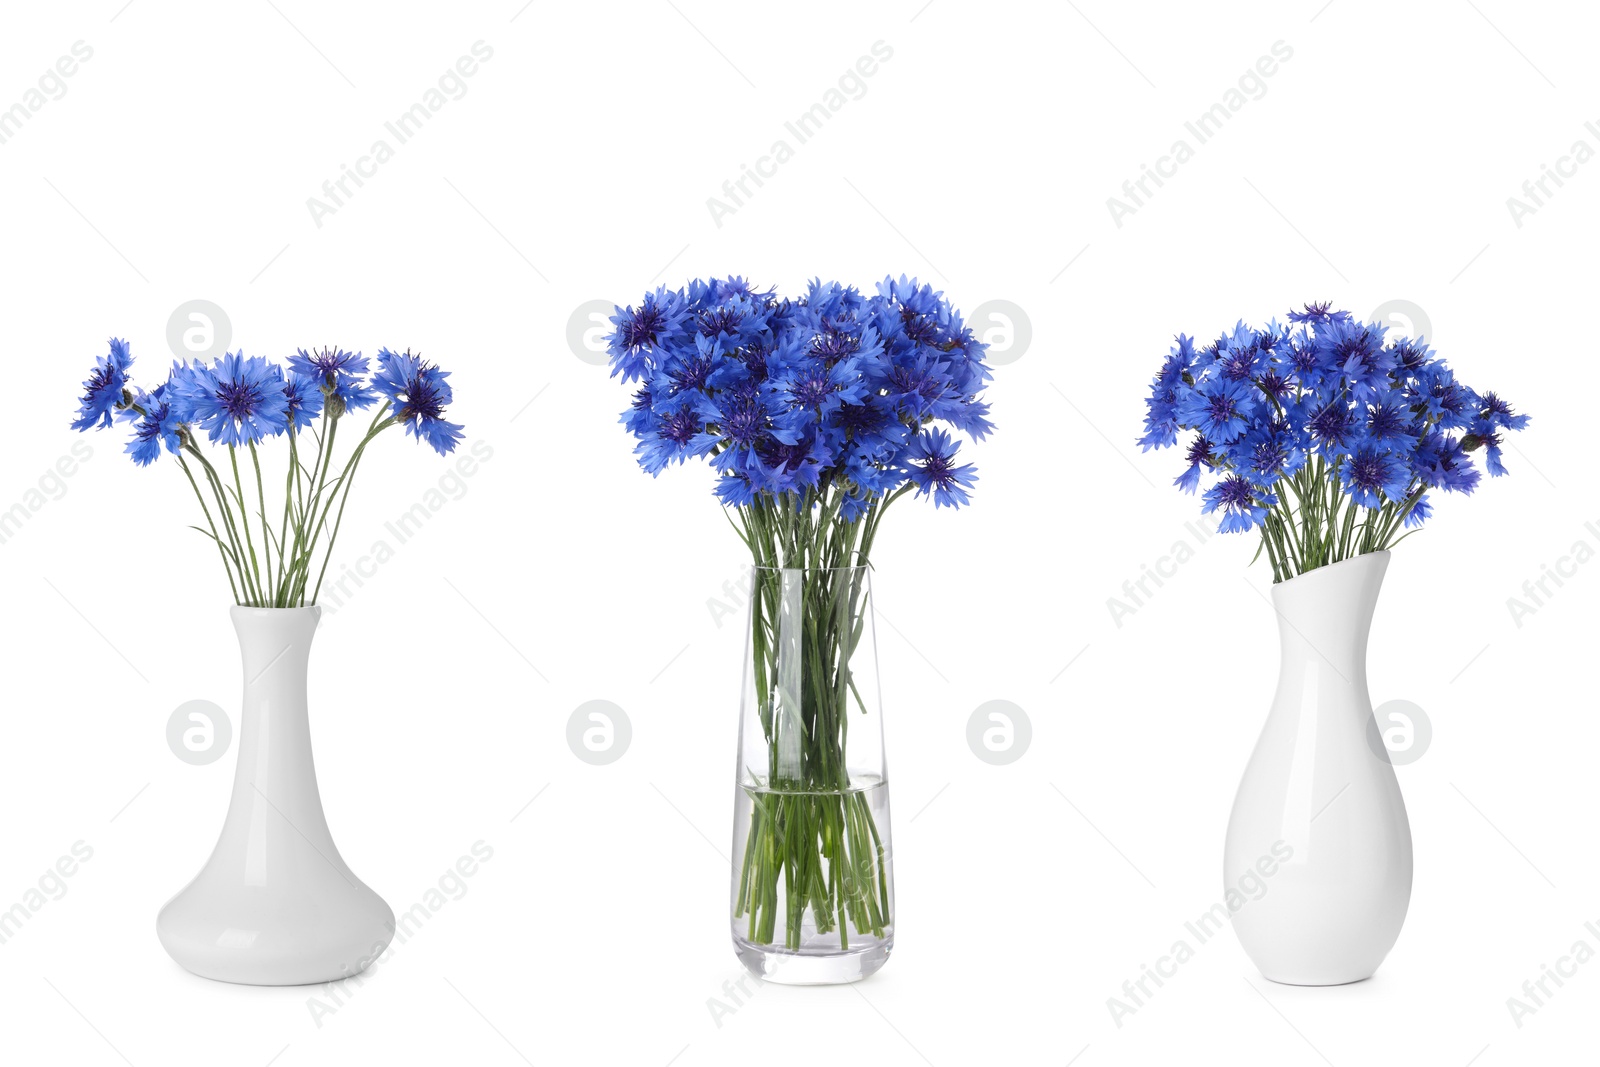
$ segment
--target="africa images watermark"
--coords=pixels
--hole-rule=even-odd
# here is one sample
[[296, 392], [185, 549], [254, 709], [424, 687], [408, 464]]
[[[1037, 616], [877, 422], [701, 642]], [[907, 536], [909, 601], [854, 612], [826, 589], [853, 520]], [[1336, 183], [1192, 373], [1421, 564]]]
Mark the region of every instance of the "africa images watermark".
[[[1507, 597], [1507, 608], [1517, 629], [1523, 628], [1525, 617], [1536, 614], [1570, 580], [1578, 576], [1580, 567], [1595, 558], [1597, 551], [1589, 539], [1581, 537], [1572, 544], [1568, 552], [1556, 558], [1554, 565], [1541, 562], [1541, 574], [1536, 578], [1526, 580], [1521, 587], [1522, 596]], [[1592, 521], [1585, 524], [1585, 533], [1600, 543], [1600, 523]]]
[[1136, 613], [1148, 603], [1165, 583], [1176, 576], [1179, 567], [1193, 559], [1198, 549], [1219, 534], [1217, 520], [1211, 516], [1205, 516], [1198, 520], [1185, 523], [1185, 536], [1176, 540], [1167, 553], [1157, 557], [1153, 566], [1141, 563], [1141, 573], [1138, 578], [1126, 580], [1121, 587], [1122, 597], [1107, 597], [1106, 606], [1117, 628], [1122, 628], [1124, 619]]
[[467, 483], [494, 454], [492, 447], [481, 439], [472, 443], [466, 454], [457, 457], [453, 468], [440, 476], [415, 504], [394, 519], [384, 523], [384, 528], [394, 541], [380, 538], [353, 563], [342, 562], [339, 571], [331, 573], [317, 601], [327, 615], [337, 614], [367, 581], [376, 576], [379, 568], [395, 556], [397, 548], [413, 538], [449, 503], [464, 498], [469, 488]]
[[37, 880], [36, 887], [30, 886], [22, 895], [21, 899], [6, 910], [0, 912], [0, 945], [9, 942], [35, 914], [44, 908], [47, 903], [61, 900], [68, 892], [67, 879], [73, 877], [84, 863], [89, 862], [95, 851], [81, 839], [71, 845], [69, 853], [59, 857], [52, 866], [47, 868]]
[[758, 189], [764, 185], [764, 179], [775, 178], [779, 167], [794, 157], [797, 147], [812, 139], [850, 100], [859, 100], [867, 94], [867, 80], [894, 56], [894, 49], [881, 39], [871, 45], [869, 54], [860, 56], [822, 95], [820, 100], [793, 120], [784, 122], [784, 129], [796, 144], [781, 136], [773, 142], [767, 153], [757, 158], [754, 165], [742, 164], [740, 176], [723, 182], [721, 191], [724, 199], [714, 196], [707, 198], [706, 205], [717, 228], [722, 228], [724, 216], [735, 214], [754, 194], [751, 183]]
[[369, 179], [377, 176], [379, 167], [394, 158], [398, 147], [406, 144], [425, 128], [426, 124], [451, 101], [462, 99], [468, 92], [467, 80], [479, 72], [480, 64], [493, 59], [494, 49], [481, 39], [470, 46], [470, 54], [461, 56], [437, 78], [436, 84], [425, 90], [420, 99], [392, 120], [384, 123], [384, 128], [395, 144], [382, 136], [372, 143], [367, 152], [356, 159], [354, 167], [341, 162], [339, 176], [325, 181], [322, 186], [322, 198], [315, 196], [307, 198], [306, 205], [315, 228], [322, 229], [325, 216], [337, 213]]
[[38, 477], [35, 485], [25, 490], [17, 502], [0, 512], [0, 544], [9, 543], [21, 530], [29, 520], [50, 502], [62, 499], [68, 491], [67, 481], [94, 455], [92, 449], [85, 441], [76, 441], [71, 446], [68, 454], [60, 457]]
[[[1522, 1029], [1526, 1017], [1536, 1014], [1565, 985], [1565, 981], [1577, 976], [1579, 967], [1595, 958], [1596, 951], [1587, 940], [1580, 938], [1574, 942], [1568, 953], [1557, 958], [1553, 966], [1541, 963], [1541, 972], [1538, 978], [1525, 981], [1521, 988], [1522, 996], [1508, 997], [1506, 1003], [1509, 1014], [1517, 1029]], [[1584, 930], [1592, 936], [1600, 940], [1600, 927], [1593, 921], [1585, 923]]]
[[1121, 190], [1126, 200], [1112, 195], [1106, 202], [1111, 219], [1118, 229], [1122, 228], [1124, 217], [1135, 214], [1164, 184], [1163, 179], [1175, 178], [1179, 167], [1194, 158], [1197, 147], [1214, 138], [1249, 101], [1262, 99], [1268, 91], [1267, 79], [1275, 75], [1281, 63], [1287, 63], [1294, 55], [1293, 48], [1281, 39], [1270, 45], [1270, 54], [1260, 56], [1252, 67], [1239, 76], [1235, 87], [1228, 88], [1217, 101], [1193, 120], [1184, 122], [1184, 129], [1196, 142], [1192, 146], [1187, 138], [1176, 139], [1166, 154], [1158, 157], [1153, 166], [1142, 163], [1139, 177], [1125, 181]]
[[[1269, 851], [1243, 872], [1226, 890], [1224, 900], [1213, 905], [1193, 921], [1184, 923], [1185, 932], [1194, 938], [1196, 945], [1204, 945], [1231, 923], [1234, 916], [1250, 903], [1261, 900], [1268, 891], [1268, 880], [1294, 856], [1294, 848], [1282, 839], [1272, 844]], [[1135, 1014], [1148, 1003], [1165, 983], [1177, 975], [1179, 967], [1193, 959], [1196, 953], [1186, 938], [1180, 937], [1171, 946], [1167, 953], [1157, 958], [1153, 966], [1141, 963], [1139, 977], [1124, 981], [1121, 995], [1107, 998], [1107, 1008], [1116, 1027], [1122, 1029], [1125, 1017]]]
[[81, 64], [89, 61], [94, 56], [94, 49], [81, 39], [70, 46], [70, 54], [61, 56], [37, 78], [36, 85], [25, 90], [18, 102], [0, 111], [0, 145], [6, 144], [18, 135], [25, 125], [51, 101], [58, 101], [68, 93], [67, 80], [78, 72]]
[[380, 943], [371, 947], [370, 954], [345, 965], [346, 977], [323, 983], [317, 992], [307, 998], [306, 1007], [315, 1026], [320, 1029], [326, 1018], [338, 1012], [368, 980], [375, 977], [377, 966], [390, 962], [398, 948], [406, 943], [450, 902], [461, 900], [470, 891], [468, 883], [494, 855], [494, 848], [481, 839], [470, 845], [470, 854], [463, 854], [441, 874], [434, 885], [425, 890], [419, 901], [398, 915], [393, 938], [387, 945]]
[[[1526, 218], [1537, 213], [1566, 183], [1562, 180], [1576, 177], [1579, 167], [1595, 157], [1597, 151], [1586, 139], [1578, 138], [1571, 145], [1568, 152], [1557, 158], [1553, 168], [1548, 164], [1542, 163], [1539, 177], [1523, 181], [1521, 189], [1524, 199], [1515, 196], [1507, 197], [1506, 205], [1516, 229], [1523, 228]], [[1584, 123], [1584, 130], [1600, 142], [1600, 127], [1594, 120]]]

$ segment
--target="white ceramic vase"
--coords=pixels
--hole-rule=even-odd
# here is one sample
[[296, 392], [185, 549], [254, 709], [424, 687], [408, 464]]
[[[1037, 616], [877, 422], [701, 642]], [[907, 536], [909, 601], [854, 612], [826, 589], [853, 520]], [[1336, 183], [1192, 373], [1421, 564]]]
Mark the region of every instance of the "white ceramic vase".
[[1408, 906], [1413, 872], [1409, 824], [1396, 776], [1385, 750], [1368, 742], [1373, 717], [1366, 677], [1366, 640], [1390, 553], [1378, 551], [1313, 570], [1271, 588], [1282, 642], [1280, 674], [1270, 714], [1242, 779], [1230, 818], [1225, 851], [1225, 884], [1236, 892], [1243, 878], [1254, 892], [1242, 894], [1232, 924], [1245, 950], [1267, 979], [1288, 984], [1322, 986], [1360, 981], [1371, 976], [1397, 940]]
[[321, 611], [318, 607], [278, 609], [234, 606], [231, 610], [243, 657], [244, 691], [237, 769], [229, 808], [220, 839], [201, 873], [161, 909], [157, 922], [158, 937], [168, 954], [190, 972], [212, 979], [255, 985], [291, 985], [324, 982], [359, 973], [389, 945], [396, 924], [389, 906], [350, 871], [334, 845], [323, 812], [312, 759], [307, 704], [307, 667], [311, 643]]

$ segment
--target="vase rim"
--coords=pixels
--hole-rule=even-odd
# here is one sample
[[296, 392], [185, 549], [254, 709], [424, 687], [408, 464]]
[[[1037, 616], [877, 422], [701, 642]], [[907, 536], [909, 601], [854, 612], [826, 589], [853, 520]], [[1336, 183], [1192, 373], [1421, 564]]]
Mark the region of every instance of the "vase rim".
[[1390, 550], [1386, 549], [1366, 553], [1362, 553], [1331, 564], [1327, 564], [1299, 574], [1282, 582], [1277, 582], [1271, 587], [1275, 590], [1286, 587], [1307, 578], [1340, 568], [1350, 564], [1355, 564], [1370, 560], [1386, 559], [1391, 555]]

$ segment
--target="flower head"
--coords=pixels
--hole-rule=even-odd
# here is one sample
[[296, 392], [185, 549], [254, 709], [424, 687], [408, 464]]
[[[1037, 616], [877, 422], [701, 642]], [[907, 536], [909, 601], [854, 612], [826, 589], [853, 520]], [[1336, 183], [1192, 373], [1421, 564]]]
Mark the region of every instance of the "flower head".
[[1412, 474], [1396, 454], [1365, 443], [1344, 458], [1339, 470], [1345, 492], [1359, 505], [1374, 509], [1382, 507], [1385, 502], [1402, 503], [1406, 497]]
[[79, 402], [79, 417], [71, 424], [71, 428], [81, 432], [97, 425], [102, 428], [112, 425], [113, 411], [123, 403], [128, 381], [128, 372], [132, 358], [127, 342], [113, 337], [109, 343], [109, 355], [97, 359], [95, 369], [83, 384], [85, 391]]
[[1191, 390], [1181, 396], [1176, 406], [1176, 414], [1182, 424], [1192, 426], [1208, 439], [1219, 444], [1226, 444], [1245, 433], [1259, 406], [1258, 393], [1249, 382], [1215, 377], [1202, 380]]
[[408, 352], [399, 355], [385, 348], [378, 353], [378, 369], [371, 384], [390, 401], [393, 413], [391, 417], [405, 424], [407, 432], [428, 443], [442, 455], [451, 452], [462, 437], [462, 426], [443, 419], [444, 407], [454, 399], [451, 387], [444, 381], [449, 375]]
[[301, 348], [288, 360], [290, 369], [331, 386], [336, 376], [341, 374], [361, 376], [367, 373], [369, 361], [359, 353], [351, 353], [335, 347], [309, 352]]
[[652, 355], [660, 348], [675, 339], [683, 329], [688, 313], [682, 293], [669, 292], [663, 287], [647, 295], [638, 307], [616, 308], [610, 320], [616, 327], [608, 339], [613, 376], [621, 375], [625, 383], [642, 377]]
[[167, 394], [169, 387], [165, 382], [147, 394], [141, 391], [133, 395], [133, 407], [138, 413], [133, 416], [134, 437], [124, 448], [138, 465], [147, 466], [159, 457], [162, 448], [175, 455], [179, 453], [181, 446], [181, 422], [177, 417]]
[[175, 368], [170, 383], [174, 410], [182, 422], [195, 424], [206, 430], [210, 441], [235, 446], [251, 443], [284, 431], [287, 427], [289, 401], [283, 389], [282, 371], [261, 357], [246, 357], [240, 352], [219, 357], [210, 367], [194, 364]]
[[943, 429], [934, 429], [918, 436], [908, 448], [905, 473], [918, 490], [918, 495], [932, 495], [935, 507], [948, 506], [953, 508], [970, 503], [966, 490], [971, 488], [976, 480], [975, 468], [970, 465], [956, 465], [953, 461], [959, 447]]
[[316, 379], [291, 371], [284, 376], [283, 388], [287, 402], [287, 420], [284, 428], [296, 433], [312, 424], [316, 416], [323, 411], [325, 401], [324, 394]]
[[1268, 508], [1277, 502], [1275, 497], [1260, 490], [1249, 480], [1237, 474], [1230, 474], [1225, 476], [1204, 493], [1204, 512], [1209, 514], [1221, 510], [1224, 515], [1218, 528], [1223, 532], [1243, 532], [1254, 528], [1265, 521]]

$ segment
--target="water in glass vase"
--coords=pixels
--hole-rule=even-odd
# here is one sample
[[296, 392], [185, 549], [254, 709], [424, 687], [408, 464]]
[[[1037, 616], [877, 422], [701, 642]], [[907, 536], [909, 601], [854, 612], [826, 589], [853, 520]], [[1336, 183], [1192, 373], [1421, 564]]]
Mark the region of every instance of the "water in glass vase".
[[856, 775], [846, 790], [804, 791], [771, 788], [764, 779], [747, 781], [736, 790], [732, 934], [738, 958], [757, 976], [782, 984], [831, 984], [859, 980], [876, 972], [887, 959], [893, 944], [893, 880], [888, 787], [881, 775]]

